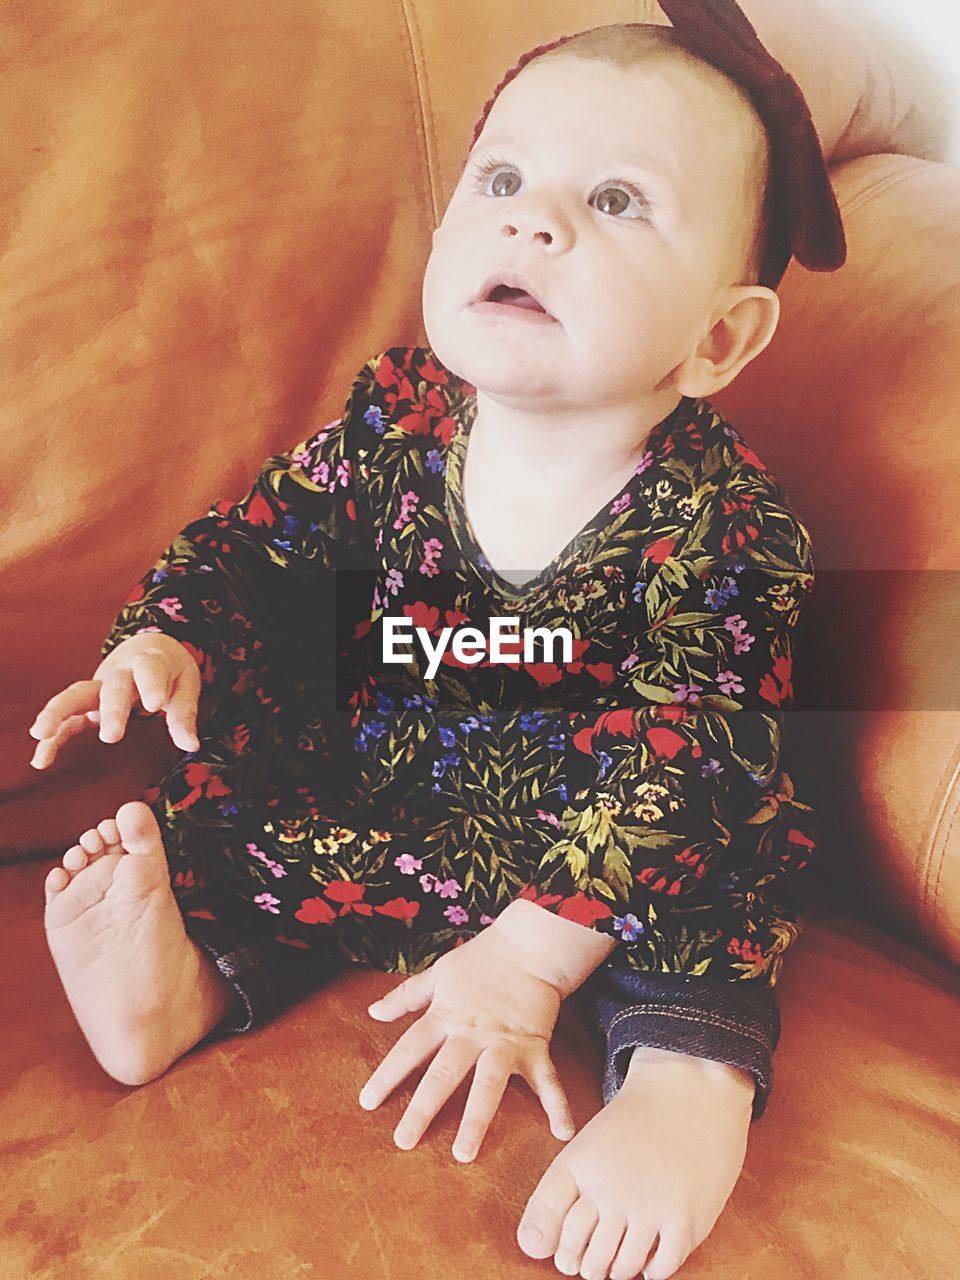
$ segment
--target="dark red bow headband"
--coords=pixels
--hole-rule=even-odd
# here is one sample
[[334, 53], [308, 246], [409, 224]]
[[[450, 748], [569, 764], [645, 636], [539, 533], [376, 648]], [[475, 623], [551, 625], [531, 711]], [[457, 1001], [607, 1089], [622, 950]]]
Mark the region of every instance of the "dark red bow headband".
[[[735, 0], [659, 0], [683, 47], [738, 82], [750, 96], [770, 138], [770, 219], [766, 251], [758, 282], [776, 289], [792, 256], [811, 271], [837, 270], [847, 260], [843, 224], [816, 129], [805, 98], [797, 82], [765, 48]], [[570, 34], [526, 51], [498, 84], [473, 130], [471, 150], [500, 91], [536, 56], [569, 41]], [[612, 24], [624, 28], [648, 26], [642, 23]]]

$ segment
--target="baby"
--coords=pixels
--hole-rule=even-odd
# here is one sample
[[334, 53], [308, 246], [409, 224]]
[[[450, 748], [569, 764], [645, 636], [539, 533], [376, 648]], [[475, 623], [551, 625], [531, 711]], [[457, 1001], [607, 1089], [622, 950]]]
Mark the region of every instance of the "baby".
[[[182, 531], [124, 604], [94, 674], [52, 697], [33, 724], [36, 768], [48, 767], [65, 740], [95, 722], [105, 743], [121, 740], [130, 715], [162, 713], [182, 758], [159, 784], [82, 835], [45, 879], [47, 941], [73, 1011], [98, 1061], [118, 1082], [145, 1084], [207, 1038], [257, 1027], [347, 962], [410, 975], [369, 1010], [377, 1018], [419, 1015], [362, 1088], [360, 1104], [375, 1109], [419, 1064], [429, 1064], [393, 1137], [412, 1148], [459, 1083], [476, 1067], [453, 1155], [472, 1161], [514, 1072], [536, 1092], [562, 1148], [531, 1195], [517, 1230], [520, 1249], [584, 1280], [666, 1280], [711, 1231], [742, 1168], [757, 1084], [752, 1072], [706, 1055], [639, 1042], [604, 1089], [606, 1106], [578, 1133], [548, 1050], [559, 1006], [616, 953], [637, 973], [771, 983], [798, 930], [788, 904], [812, 843], [779, 754], [797, 617], [814, 577], [808, 535], [758, 458], [706, 402], [770, 343], [779, 319], [774, 215], [764, 198], [773, 164], [766, 125], [739, 83], [690, 51], [672, 29], [634, 24], [592, 30], [532, 52], [495, 95], [434, 240], [422, 291], [428, 347], [394, 347], [365, 363], [340, 418], [265, 466], [240, 503], [220, 503]], [[498, 655], [491, 621], [541, 628], [542, 649]], [[385, 625], [406, 623], [416, 636], [402, 662], [389, 657]]]

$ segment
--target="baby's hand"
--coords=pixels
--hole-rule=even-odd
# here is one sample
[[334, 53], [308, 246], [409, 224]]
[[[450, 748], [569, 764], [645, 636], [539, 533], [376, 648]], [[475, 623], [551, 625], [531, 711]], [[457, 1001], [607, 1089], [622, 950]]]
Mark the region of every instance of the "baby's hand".
[[425, 1014], [404, 1033], [362, 1089], [360, 1103], [373, 1110], [417, 1067], [435, 1054], [393, 1135], [397, 1145], [406, 1150], [416, 1145], [430, 1122], [476, 1062], [477, 1067], [453, 1152], [456, 1159], [469, 1163], [477, 1152], [512, 1075], [519, 1073], [539, 1096], [556, 1138], [569, 1139], [575, 1131], [570, 1107], [548, 1051], [562, 996], [552, 985], [527, 970], [521, 952], [489, 925], [484, 931], [444, 955], [429, 968], [406, 979], [369, 1009], [371, 1015], [387, 1021], [430, 1005]]
[[123, 640], [100, 662], [91, 679], [76, 681], [47, 701], [28, 732], [39, 741], [30, 763], [40, 770], [50, 765], [64, 742], [99, 722], [101, 741], [114, 743], [122, 738], [138, 695], [146, 712], [165, 711], [168, 728], [175, 745], [188, 752], [198, 750], [197, 717], [201, 678], [197, 663], [181, 642], [163, 633], [145, 631]]

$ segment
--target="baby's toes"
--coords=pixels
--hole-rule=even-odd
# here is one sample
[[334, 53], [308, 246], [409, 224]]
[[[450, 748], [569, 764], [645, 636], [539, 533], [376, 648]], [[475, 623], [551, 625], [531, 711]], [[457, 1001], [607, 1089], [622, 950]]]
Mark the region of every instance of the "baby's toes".
[[104, 844], [109, 852], [120, 852], [122, 848], [122, 842], [118, 826], [115, 818], [111, 817], [99, 822], [97, 829]]
[[[672, 1262], [666, 1258], [664, 1249], [659, 1247], [661, 1238], [647, 1226], [639, 1222], [629, 1224], [609, 1273], [610, 1280], [633, 1280], [640, 1277], [644, 1280], [660, 1280], [664, 1277], [672, 1277], [684, 1259], [676, 1253]], [[649, 1270], [645, 1269], [649, 1258]], [[658, 1264], [658, 1269], [653, 1268]]]
[[90, 859], [86, 850], [78, 843], [67, 850], [62, 859], [62, 864], [65, 869], [73, 875], [77, 873], [85, 867]]
[[[585, 1197], [580, 1197], [567, 1213], [561, 1230], [559, 1243], [555, 1256], [555, 1265], [562, 1274], [572, 1276], [580, 1276], [584, 1254], [599, 1220], [599, 1213], [592, 1201]], [[606, 1280], [605, 1272], [601, 1280]]]
[[91, 860], [105, 851], [105, 846], [104, 841], [100, 833], [97, 829], [92, 828], [84, 832], [79, 838], [78, 842], [81, 847], [91, 856]]
[[49, 902], [70, 883], [72, 877], [67, 869], [60, 864], [51, 869], [44, 882], [45, 901]]
[[517, 1240], [522, 1250], [531, 1258], [543, 1259], [551, 1257], [557, 1249], [563, 1225], [569, 1211], [579, 1199], [579, 1189], [566, 1162], [558, 1157], [547, 1169], [528, 1201], [518, 1227]]
[[[584, 1253], [580, 1273], [583, 1280], [607, 1280], [627, 1228], [626, 1220], [610, 1213], [601, 1216]], [[634, 1275], [639, 1275], [640, 1265], [633, 1272], [613, 1273], [618, 1276], [618, 1280], [633, 1280]]]

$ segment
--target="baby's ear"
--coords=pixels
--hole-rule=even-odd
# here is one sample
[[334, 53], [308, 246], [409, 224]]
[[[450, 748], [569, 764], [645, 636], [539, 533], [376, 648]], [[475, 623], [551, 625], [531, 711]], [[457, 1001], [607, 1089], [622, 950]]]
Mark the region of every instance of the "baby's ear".
[[740, 371], [767, 347], [775, 334], [780, 319], [780, 300], [775, 291], [763, 285], [738, 286], [732, 291], [734, 296], [724, 318], [715, 331], [718, 340], [713, 349], [714, 357], [713, 375], [716, 380], [714, 393], [734, 380]]

